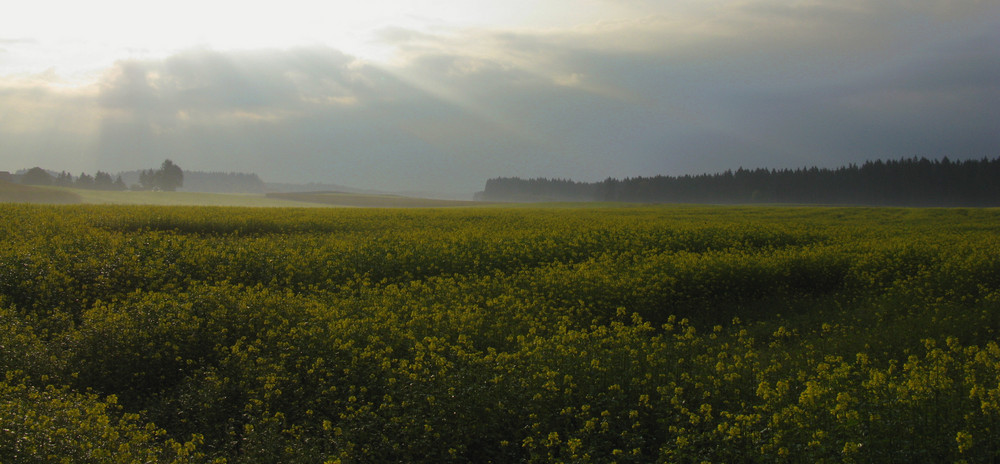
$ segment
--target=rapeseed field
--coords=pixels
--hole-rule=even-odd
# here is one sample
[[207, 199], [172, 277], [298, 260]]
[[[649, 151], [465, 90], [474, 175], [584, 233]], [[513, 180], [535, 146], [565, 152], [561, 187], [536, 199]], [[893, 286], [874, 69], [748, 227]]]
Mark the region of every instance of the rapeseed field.
[[1, 204], [0, 220], [0, 462], [500, 462], [996, 462], [1000, 456], [1000, 209], [666, 206], [588, 208], [316, 209]]

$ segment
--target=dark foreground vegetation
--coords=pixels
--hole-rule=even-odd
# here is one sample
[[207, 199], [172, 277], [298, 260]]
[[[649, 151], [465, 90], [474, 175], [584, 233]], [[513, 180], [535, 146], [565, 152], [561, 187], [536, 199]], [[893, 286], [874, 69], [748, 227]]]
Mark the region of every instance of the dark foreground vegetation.
[[774, 203], [917, 206], [1000, 206], [1000, 158], [956, 161], [911, 158], [885, 161], [875, 161], [833, 169], [808, 168], [791, 170], [746, 169], [694, 176], [664, 176], [609, 179], [595, 183], [556, 179], [495, 178], [487, 181], [484, 191], [477, 193], [478, 199], [498, 201], [613, 201], [659, 203]]
[[995, 462], [1000, 456], [1000, 211], [987, 209], [921, 209], [677, 207], [566, 209], [331, 210], [0, 205], [0, 462], [673, 462]]

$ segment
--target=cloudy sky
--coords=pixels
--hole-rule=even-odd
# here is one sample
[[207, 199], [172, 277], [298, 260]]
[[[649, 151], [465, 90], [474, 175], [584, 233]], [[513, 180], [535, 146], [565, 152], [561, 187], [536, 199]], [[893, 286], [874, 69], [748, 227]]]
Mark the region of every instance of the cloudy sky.
[[1000, 156], [1000, 2], [992, 0], [405, 0], [245, 2], [226, 1], [32, 0], [5, 7], [0, 19], [0, 171], [37, 167], [74, 173], [152, 168], [168, 157], [187, 170], [253, 172], [274, 182], [323, 182], [393, 191], [430, 191], [471, 195], [493, 176], [553, 177], [587, 181], [637, 176], [694, 174], [739, 168], [835, 167], [869, 159], [919, 156], [958, 159]]

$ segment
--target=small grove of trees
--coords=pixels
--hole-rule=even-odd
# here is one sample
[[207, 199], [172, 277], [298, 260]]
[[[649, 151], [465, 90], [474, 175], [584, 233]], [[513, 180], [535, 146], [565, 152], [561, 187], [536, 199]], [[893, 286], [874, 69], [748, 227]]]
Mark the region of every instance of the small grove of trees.
[[39, 167], [35, 167], [30, 169], [21, 176], [21, 184], [32, 185], [53, 185], [53, 176], [43, 169]]
[[166, 159], [158, 170], [145, 170], [140, 173], [140, 186], [142, 189], [151, 190], [174, 191], [183, 185], [183, 180], [184, 174], [180, 167], [173, 163], [170, 159]]

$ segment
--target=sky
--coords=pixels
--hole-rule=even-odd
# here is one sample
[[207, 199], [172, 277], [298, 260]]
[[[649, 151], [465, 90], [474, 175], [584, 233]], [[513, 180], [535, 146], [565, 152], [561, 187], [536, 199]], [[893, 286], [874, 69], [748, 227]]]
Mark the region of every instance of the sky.
[[493, 177], [544, 177], [586, 181], [643, 176], [713, 173], [736, 168], [837, 167], [868, 160], [918, 157], [962, 159], [1000, 156], [1000, 1], [984, 0], [405, 0], [245, 2], [224, 1], [35, 0], [5, 7], [0, 19], [0, 170], [15, 171], [35, 166], [77, 174], [155, 168], [166, 158], [187, 170], [255, 173], [268, 182], [317, 182], [387, 191], [471, 195]]

